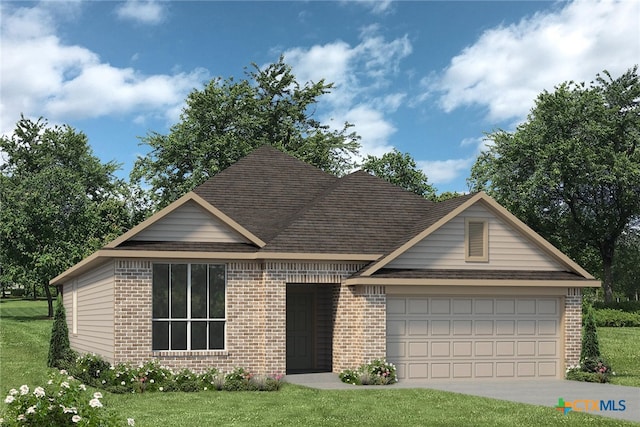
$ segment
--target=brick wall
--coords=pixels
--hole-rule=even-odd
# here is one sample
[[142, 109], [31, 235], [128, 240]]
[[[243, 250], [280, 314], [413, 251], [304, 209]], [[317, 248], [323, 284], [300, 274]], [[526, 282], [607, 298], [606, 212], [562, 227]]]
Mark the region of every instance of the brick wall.
[[115, 264], [114, 287], [114, 363], [122, 362], [139, 363], [151, 359], [151, 337], [152, 295], [151, 290], [152, 266], [150, 261], [132, 260], [117, 260]]
[[[284, 373], [286, 369], [286, 283], [339, 283], [361, 268], [361, 264], [348, 263], [232, 262], [227, 264], [227, 299], [226, 350], [178, 352], [174, 351], [152, 351], [151, 332], [152, 320], [152, 261], [126, 260], [117, 260], [115, 270], [115, 325], [114, 355], [115, 363], [125, 362], [135, 364], [155, 359], [164, 366], [176, 369], [188, 368], [198, 372], [214, 367], [227, 372], [236, 367], [243, 367], [253, 372], [267, 374]], [[344, 318], [346, 329], [338, 337], [353, 336], [354, 330], [349, 328], [356, 311], [351, 310]], [[353, 347], [347, 344], [343, 352], [346, 357], [353, 356]], [[361, 356], [364, 341], [360, 337], [358, 351]], [[362, 295], [353, 296], [360, 301], [370, 297]], [[335, 288], [349, 292], [348, 287]]]
[[564, 325], [565, 366], [578, 364], [580, 359], [582, 335], [582, 297], [580, 288], [568, 288], [565, 298]]

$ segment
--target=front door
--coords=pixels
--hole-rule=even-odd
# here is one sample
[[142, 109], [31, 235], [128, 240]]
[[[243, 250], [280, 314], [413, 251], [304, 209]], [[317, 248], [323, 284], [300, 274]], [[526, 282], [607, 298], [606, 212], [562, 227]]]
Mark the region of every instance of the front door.
[[312, 290], [303, 288], [301, 289], [290, 288], [287, 290], [286, 309], [286, 359], [287, 373], [296, 373], [313, 371], [314, 363], [313, 357], [314, 353], [314, 327], [313, 323], [314, 315], [314, 300], [315, 294]]

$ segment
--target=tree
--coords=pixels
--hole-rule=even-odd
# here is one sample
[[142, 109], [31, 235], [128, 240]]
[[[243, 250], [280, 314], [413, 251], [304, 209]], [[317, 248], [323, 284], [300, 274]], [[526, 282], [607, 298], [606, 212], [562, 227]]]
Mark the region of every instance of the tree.
[[150, 153], [136, 162], [131, 177], [136, 182], [147, 181], [158, 208], [163, 207], [232, 164], [259, 146], [266, 144], [272, 145], [304, 161], [336, 175], [344, 174], [355, 166], [352, 158], [359, 148], [358, 135], [348, 132], [351, 125], [346, 122], [341, 130], [333, 130], [313, 118], [314, 109], [319, 97], [330, 92], [333, 85], [322, 80], [316, 83], [308, 82], [302, 85], [295, 78], [290, 67], [280, 57], [279, 61], [262, 69], [252, 63], [252, 70], [245, 70], [246, 79], [237, 82], [232, 78], [223, 81], [219, 78], [211, 80], [202, 90], [195, 90], [189, 94], [179, 122], [172, 126], [168, 135], [152, 132], [142, 138], [142, 143], [150, 147]]
[[365, 158], [361, 166], [361, 169], [368, 172], [393, 184], [431, 200], [436, 198], [434, 187], [428, 183], [428, 179], [426, 175], [422, 170], [418, 169], [415, 160], [407, 153], [402, 153], [394, 147], [393, 151], [386, 153], [380, 157], [369, 155]]
[[23, 118], [18, 121], [13, 135], [0, 138], [0, 150], [6, 153], [6, 162], [0, 166], [0, 264], [3, 268], [1, 281], [24, 284], [35, 290], [38, 286], [45, 291], [49, 304], [49, 317], [53, 317], [53, 303], [48, 281], [101, 246], [105, 241], [115, 237], [131, 226], [132, 221], [136, 220], [127, 208], [127, 202], [123, 196], [125, 186], [112, 175], [118, 166], [112, 162], [104, 164], [92, 154], [85, 135], [68, 126], [49, 127], [45, 119], [34, 121]]
[[640, 213], [640, 152], [637, 148], [640, 138], [640, 85], [636, 66], [615, 79], [606, 71], [589, 84], [568, 82], [561, 84], [551, 93], [546, 91], [540, 94], [526, 121], [512, 133], [500, 130], [487, 135], [494, 145], [479, 157], [473, 167], [469, 181], [472, 190], [486, 190], [531, 227], [579, 261], [593, 262], [595, 253], [603, 282], [606, 302], [612, 299], [614, 287], [612, 269], [617, 240], [633, 218], [637, 218]]
[[640, 224], [636, 224], [624, 232], [619, 239], [613, 266], [613, 275], [616, 286], [620, 293], [631, 299], [637, 299], [640, 292]]
[[52, 327], [48, 357], [48, 367], [61, 369], [65, 367], [67, 362], [69, 362], [72, 354], [68, 334], [68, 329], [66, 319], [66, 313], [60, 294], [57, 299], [54, 320]]

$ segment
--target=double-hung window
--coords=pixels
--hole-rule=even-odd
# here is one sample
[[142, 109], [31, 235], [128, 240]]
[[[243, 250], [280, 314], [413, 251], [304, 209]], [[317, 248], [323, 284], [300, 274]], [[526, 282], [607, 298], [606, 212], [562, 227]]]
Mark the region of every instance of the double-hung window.
[[153, 295], [152, 344], [153, 350], [176, 350], [180, 351], [199, 350], [217, 350], [225, 348], [225, 300], [226, 270], [224, 265], [206, 264], [178, 264], [158, 263], [153, 265]]

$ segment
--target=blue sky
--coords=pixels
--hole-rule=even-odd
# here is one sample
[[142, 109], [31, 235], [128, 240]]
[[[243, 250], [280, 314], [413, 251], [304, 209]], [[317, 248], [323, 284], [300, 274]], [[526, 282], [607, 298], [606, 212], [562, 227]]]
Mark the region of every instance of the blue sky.
[[337, 85], [331, 94], [322, 97], [315, 116], [326, 124], [351, 122], [362, 137], [362, 154], [381, 155], [394, 147], [413, 156], [439, 191], [465, 191], [471, 165], [485, 146], [484, 133], [499, 128], [511, 130], [525, 118], [539, 93], [567, 80], [590, 81], [605, 68], [616, 76], [640, 61], [640, 2], [634, 0], [612, 1], [587, 0], [578, 2], [516, 1], [341, 1], [235, 2], [213, 1], [61, 1], [0, 3], [0, 132], [9, 135], [21, 113], [30, 118], [45, 117], [53, 124], [66, 123], [87, 134], [93, 150], [103, 161], [114, 160], [122, 164], [121, 176], [127, 176], [137, 156], [146, 153], [138, 138], [152, 131], [164, 133], [177, 121], [187, 94], [215, 77], [244, 78], [244, 68], [253, 63], [264, 65], [275, 62], [282, 53], [300, 82], [326, 80]]

